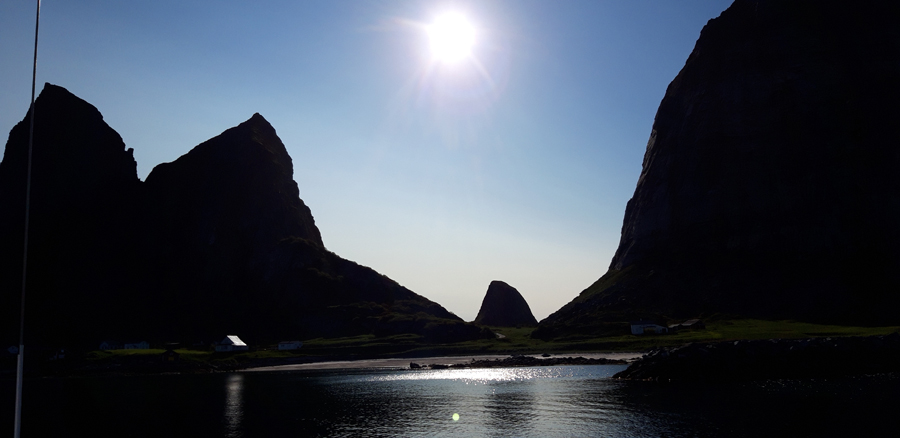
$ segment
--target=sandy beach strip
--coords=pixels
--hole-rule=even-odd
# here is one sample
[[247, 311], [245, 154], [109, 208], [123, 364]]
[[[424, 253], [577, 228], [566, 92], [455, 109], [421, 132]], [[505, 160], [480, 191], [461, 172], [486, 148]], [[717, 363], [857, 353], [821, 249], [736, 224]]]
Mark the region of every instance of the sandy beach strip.
[[[439, 364], [448, 365], [468, 363], [473, 361], [506, 359], [511, 355], [473, 355], [471, 356], [453, 356], [406, 358], [394, 358], [334, 361], [328, 361], [260, 367], [244, 369], [243, 372], [299, 371], [304, 370], [372, 369], [408, 369], [411, 362], [423, 365]], [[616, 352], [614, 353], [578, 353], [553, 355], [548, 358], [544, 358], [539, 355], [524, 355], [541, 359], [562, 358], [569, 357], [582, 357], [590, 359], [616, 359], [628, 361], [641, 357], [643, 353], [635, 352]]]

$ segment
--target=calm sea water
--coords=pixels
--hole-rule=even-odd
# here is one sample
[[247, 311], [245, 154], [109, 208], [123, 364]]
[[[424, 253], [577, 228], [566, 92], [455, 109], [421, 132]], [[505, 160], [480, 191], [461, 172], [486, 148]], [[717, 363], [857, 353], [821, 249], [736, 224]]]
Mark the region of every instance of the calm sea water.
[[[300, 437], [307, 436], [442, 437], [582, 437], [855, 436], [896, 436], [900, 420], [900, 375], [882, 375], [832, 380], [790, 380], [718, 385], [680, 385], [617, 381], [608, 378], [624, 366], [547, 367], [459, 370], [399, 371], [372, 370], [315, 372], [268, 372], [201, 375], [168, 375], [26, 380], [23, 437]], [[0, 435], [12, 434], [14, 382], [8, 379], [1, 381]]]

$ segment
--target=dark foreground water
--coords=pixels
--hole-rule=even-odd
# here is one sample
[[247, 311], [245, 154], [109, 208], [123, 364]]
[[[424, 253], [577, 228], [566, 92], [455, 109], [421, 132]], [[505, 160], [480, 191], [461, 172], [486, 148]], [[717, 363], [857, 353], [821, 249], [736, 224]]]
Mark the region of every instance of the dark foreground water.
[[[384, 436], [424, 437], [445, 436], [476, 437], [612, 437], [843, 436], [847, 437], [900, 436], [900, 375], [883, 375], [833, 380], [785, 380], [738, 384], [702, 385], [662, 385], [653, 383], [616, 381], [608, 378], [624, 366], [585, 366], [459, 370], [404, 371], [250, 372], [228, 374], [132, 376], [26, 380], [23, 437], [223, 437]], [[12, 436], [14, 380], [0, 380], [0, 436]]]

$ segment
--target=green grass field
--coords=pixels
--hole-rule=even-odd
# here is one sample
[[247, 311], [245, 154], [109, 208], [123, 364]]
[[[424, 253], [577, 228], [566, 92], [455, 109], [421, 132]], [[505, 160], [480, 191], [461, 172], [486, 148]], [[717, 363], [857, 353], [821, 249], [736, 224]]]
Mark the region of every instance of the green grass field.
[[[421, 336], [409, 334], [380, 337], [369, 335], [341, 338], [307, 340], [300, 351], [278, 351], [275, 345], [258, 347], [246, 352], [223, 353], [182, 349], [177, 350], [182, 361], [194, 361], [229, 367], [238, 367], [242, 364], [261, 360], [299, 358], [325, 360], [382, 357], [420, 357], [446, 355], [533, 354], [549, 353], [560, 354], [612, 351], [643, 351], [654, 347], [682, 345], [686, 343], [779, 338], [783, 339], [815, 337], [884, 335], [900, 331], [900, 326], [876, 327], [834, 326], [791, 321], [770, 321], [750, 319], [708, 321], [706, 329], [685, 331], [664, 335], [638, 335], [624, 334], [617, 336], [547, 342], [529, 337], [534, 328], [520, 328], [492, 327], [493, 332], [503, 334], [503, 338], [478, 340], [451, 344], [425, 345]], [[126, 360], [163, 354], [163, 349], [94, 351], [84, 356], [88, 361]]]

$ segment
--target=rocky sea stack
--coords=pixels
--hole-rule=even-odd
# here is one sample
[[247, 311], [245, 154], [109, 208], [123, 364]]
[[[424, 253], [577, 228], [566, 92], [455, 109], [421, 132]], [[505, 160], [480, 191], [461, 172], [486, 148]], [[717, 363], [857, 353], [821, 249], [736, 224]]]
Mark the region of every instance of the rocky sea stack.
[[900, 3], [880, 1], [850, 3], [836, 0], [739, 0], [705, 26], [683, 69], [669, 86], [657, 112], [635, 192], [626, 209], [620, 244], [606, 275], [541, 324], [534, 336], [550, 338], [572, 334], [608, 333], [611, 323], [646, 317], [681, 318], [720, 312], [753, 317], [861, 324], [897, 324], [900, 289], [900, 141], [891, 128], [900, 120], [900, 27]]
[[[259, 114], [199, 145], [175, 161], [156, 166], [143, 183], [137, 177], [135, 161], [119, 135], [105, 123], [98, 109], [59, 86], [47, 84], [36, 101], [31, 220], [29, 244], [26, 342], [32, 345], [96, 348], [103, 339], [194, 342], [219, 340], [226, 334], [240, 334], [247, 342], [259, 342], [368, 334], [387, 335], [406, 333], [420, 335], [423, 342], [449, 342], [491, 336], [490, 332], [463, 321], [439, 305], [407, 289], [371, 269], [342, 258], [326, 249], [310, 210], [299, 197], [291, 159], [273, 127]], [[17, 337], [21, 284], [28, 127], [28, 116], [12, 129], [0, 167], [0, 303], [3, 339], [11, 345]]]
[[492, 281], [490, 284], [474, 323], [484, 325], [501, 327], [534, 326], [538, 323], [524, 298], [515, 288], [502, 281]]

